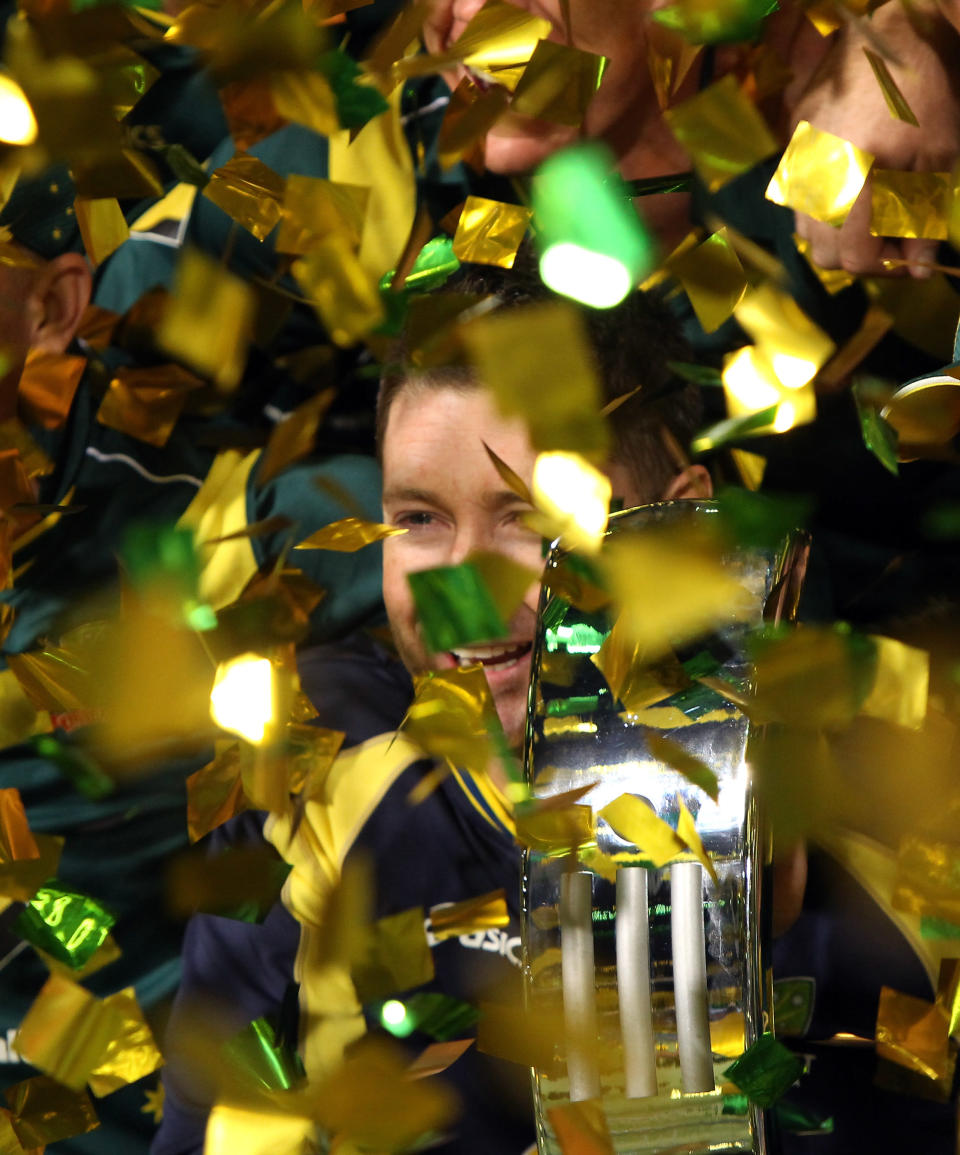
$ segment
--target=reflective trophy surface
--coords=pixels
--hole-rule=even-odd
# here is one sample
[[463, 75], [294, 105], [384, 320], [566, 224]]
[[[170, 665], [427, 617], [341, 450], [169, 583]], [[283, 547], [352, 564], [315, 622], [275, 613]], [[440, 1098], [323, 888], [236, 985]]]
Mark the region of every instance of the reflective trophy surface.
[[[768, 553], [732, 548], [723, 554], [723, 568], [747, 591], [735, 620], [717, 620], [706, 633], [684, 639], [671, 656], [685, 675], [633, 709], [614, 695], [595, 658], [613, 626], [610, 610], [571, 590], [571, 556], [555, 546], [548, 559], [535, 640], [525, 756], [526, 781], [539, 800], [594, 784], [577, 802], [591, 807], [596, 821], [596, 845], [589, 854], [525, 851], [523, 878], [524, 975], [528, 1007], [564, 1024], [552, 1063], [533, 1072], [539, 1150], [545, 1155], [559, 1152], [550, 1110], [583, 1101], [600, 1103], [616, 1153], [766, 1152], [768, 1120], [722, 1073], [772, 1026], [765, 886], [770, 844], [751, 787], [746, 758], [749, 720], [717, 687], [748, 692], [751, 672], [744, 642], [751, 628], [792, 615], [807, 545], [793, 540]], [[638, 797], [675, 830], [683, 807], [692, 817], [717, 881], [691, 853], [657, 867], [639, 846], [624, 840], [598, 812], [626, 793]], [[649, 506], [612, 516], [606, 539], [679, 525], [713, 526], [719, 517], [716, 503], [683, 501]], [[717, 778], [717, 801], [676, 766], [678, 748], [706, 765]], [[669, 740], [672, 764], [652, 754], [651, 743], [663, 754], [662, 737]]]

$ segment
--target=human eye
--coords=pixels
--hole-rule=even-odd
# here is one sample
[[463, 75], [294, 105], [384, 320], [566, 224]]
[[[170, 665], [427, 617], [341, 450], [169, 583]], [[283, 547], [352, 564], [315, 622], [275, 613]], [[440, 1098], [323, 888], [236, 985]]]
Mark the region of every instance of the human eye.
[[427, 510], [412, 510], [400, 512], [392, 518], [392, 524], [398, 528], [402, 528], [411, 531], [428, 529], [439, 524], [437, 515]]

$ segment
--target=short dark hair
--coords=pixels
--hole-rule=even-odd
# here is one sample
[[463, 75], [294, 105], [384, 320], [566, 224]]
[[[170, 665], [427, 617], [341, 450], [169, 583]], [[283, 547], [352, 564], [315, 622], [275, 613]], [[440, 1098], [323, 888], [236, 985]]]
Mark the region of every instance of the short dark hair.
[[[685, 463], [685, 452], [702, 421], [702, 402], [698, 388], [678, 377], [669, 364], [693, 359], [677, 320], [659, 293], [636, 291], [610, 310], [576, 306], [582, 313], [596, 363], [604, 405], [632, 393], [610, 422], [613, 445], [612, 458], [628, 468], [639, 490], [654, 501]], [[465, 265], [436, 292], [499, 298], [498, 309], [512, 308], [556, 298], [541, 281], [532, 253], [524, 246], [511, 270], [488, 266]], [[460, 363], [422, 369], [411, 364], [403, 337], [383, 375], [377, 405], [376, 431], [378, 455], [381, 451], [392, 399], [405, 387], [471, 389], [482, 384], [471, 366]]]

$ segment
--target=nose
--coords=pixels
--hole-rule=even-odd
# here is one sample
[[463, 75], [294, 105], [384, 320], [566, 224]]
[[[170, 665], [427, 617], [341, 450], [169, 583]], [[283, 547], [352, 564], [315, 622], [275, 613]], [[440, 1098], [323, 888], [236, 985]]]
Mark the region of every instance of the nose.
[[480, 526], [476, 526], [469, 525], [459, 525], [452, 541], [447, 564], [452, 565], [457, 565], [463, 562], [473, 553], [489, 548], [490, 544]]

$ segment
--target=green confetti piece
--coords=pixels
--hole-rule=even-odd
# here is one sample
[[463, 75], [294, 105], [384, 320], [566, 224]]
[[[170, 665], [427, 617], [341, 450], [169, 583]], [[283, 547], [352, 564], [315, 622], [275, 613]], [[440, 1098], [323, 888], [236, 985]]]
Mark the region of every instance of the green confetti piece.
[[132, 583], [138, 589], [160, 586], [192, 603], [196, 604], [199, 567], [191, 531], [166, 524], [139, 522], [130, 526], [126, 533], [121, 551], [121, 558]]
[[726, 445], [769, 425], [775, 420], [779, 405], [774, 405], [756, 413], [726, 419], [717, 423], [698, 434], [691, 443], [691, 453], [698, 454]]
[[479, 1011], [470, 1004], [439, 992], [422, 991], [414, 994], [403, 1000], [390, 1000], [381, 1006], [379, 1014], [381, 1023], [385, 1029], [396, 1037], [405, 1038], [416, 1030], [440, 1042], [462, 1037], [474, 1028], [479, 1018]]
[[[441, 236], [430, 240], [419, 253], [410, 272], [405, 280], [402, 291], [429, 292], [443, 285], [460, 267], [460, 262], [453, 250], [453, 241], [451, 237]], [[380, 280], [380, 289], [387, 289], [391, 286], [395, 270], [389, 270]]]
[[721, 667], [721, 661], [708, 650], [703, 650], [680, 663], [686, 675], [692, 679], [714, 675]]
[[391, 337], [399, 337], [406, 324], [409, 308], [409, 298], [404, 292], [393, 293], [385, 286], [381, 284], [380, 297], [383, 306], [384, 318], [374, 331], [377, 335]]
[[718, 497], [718, 504], [721, 527], [730, 538], [739, 545], [749, 548], [776, 549], [789, 533], [802, 528], [811, 512], [811, 499], [791, 495], [773, 496], [735, 487], [722, 489]]
[[574, 696], [555, 699], [546, 703], [546, 712], [548, 716], [557, 717], [565, 717], [596, 712], [600, 704], [601, 698], [610, 696], [607, 691], [603, 690], [594, 695]]
[[731, 1081], [754, 1103], [761, 1107], [771, 1107], [800, 1076], [804, 1069], [803, 1059], [789, 1050], [770, 1033], [766, 1032], [739, 1058], [723, 1071], [723, 1076]]
[[921, 937], [925, 939], [960, 939], [960, 926], [946, 920], [930, 916], [921, 916]]
[[720, 370], [710, 366], [688, 362], [668, 361], [667, 365], [668, 369], [681, 379], [703, 387], [722, 387], [722, 375]]
[[831, 1134], [834, 1129], [834, 1121], [832, 1116], [824, 1118], [805, 1108], [789, 1102], [780, 1102], [775, 1105], [774, 1112], [779, 1125], [782, 1130], [798, 1135], [817, 1134]]
[[693, 187], [694, 174], [691, 170], [657, 177], [629, 180], [623, 183], [628, 195], [632, 198], [669, 193], [689, 191]]
[[710, 6], [685, 3], [678, 4], [653, 12], [652, 17], [656, 22], [681, 34], [690, 44], [720, 44], [754, 40], [759, 36], [763, 20], [779, 8], [776, 0], [727, 0]]
[[164, 159], [178, 181], [204, 189], [210, 180], [210, 175], [191, 153], [181, 143], [174, 143], [166, 146], [162, 152]]
[[77, 748], [69, 746], [50, 735], [38, 735], [31, 739], [31, 744], [39, 756], [53, 763], [61, 774], [72, 783], [79, 793], [92, 800], [101, 799], [112, 793], [115, 787], [114, 781], [85, 753]]
[[305, 1082], [305, 1071], [297, 1054], [286, 1045], [278, 1044], [274, 1030], [268, 1021], [261, 1017], [251, 1022], [223, 1046], [223, 1052], [227, 1058], [245, 1078], [266, 1091], [288, 1091]]
[[38, 889], [33, 898], [29, 900], [13, 925], [15, 933], [56, 960], [76, 970], [81, 969], [103, 943], [116, 920], [98, 901], [86, 895], [61, 888], [54, 879], [48, 884]]
[[435, 653], [447, 652], [459, 645], [468, 645], [507, 637], [509, 632], [492, 594], [477, 568], [468, 561], [456, 566], [448, 566], [412, 573], [407, 576], [427, 645]]
[[960, 502], [945, 502], [935, 506], [925, 513], [922, 520], [922, 526], [926, 537], [943, 540], [951, 540], [960, 538]]
[[722, 1114], [726, 1115], [745, 1116], [749, 1110], [749, 1098], [744, 1094], [726, 1094], [722, 1096]]
[[883, 467], [895, 476], [899, 476], [899, 465], [897, 457], [898, 435], [895, 429], [882, 417], [877, 409], [867, 401], [867, 396], [870, 391], [869, 379], [861, 379], [854, 382], [852, 390], [857, 409], [864, 445], [877, 459]]
[[348, 129], [360, 129], [373, 118], [387, 111], [390, 105], [372, 84], [363, 82], [363, 73], [359, 66], [345, 51], [333, 50], [322, 54], [318, 62], [319, 69], [330, 83], [336, 102], [338, 119], [342, 127]]

